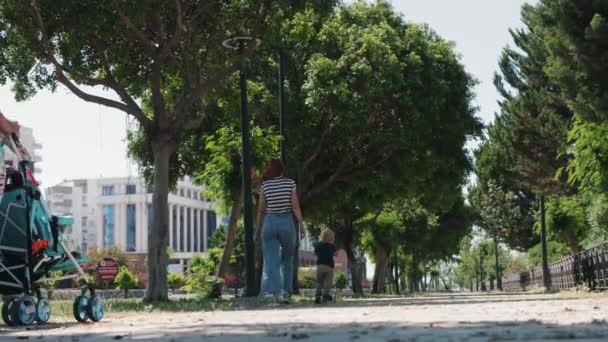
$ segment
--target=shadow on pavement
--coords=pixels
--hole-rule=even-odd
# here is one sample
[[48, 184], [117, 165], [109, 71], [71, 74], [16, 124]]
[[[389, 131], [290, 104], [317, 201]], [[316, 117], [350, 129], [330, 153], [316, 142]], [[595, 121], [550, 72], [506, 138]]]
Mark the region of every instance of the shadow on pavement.
[[367, 341], [486, 341], [509, 340], [557, 340], [584, 339], [588, 341], [605, 341], [608, 337], [608, 324], [604, 321], [595, 321], [590, 323], [567, 325], [548, 324], [532, 320], [533, 321], [471, 322], [435, 322], [427, 324], [396, 324], [392, 322], [356, 323], [335, 325], [330, 323], [264, 324], [249, 324], [236, 322], [232, 324], [186, 324], [175, 329], [164, 329], [160, 327], [141, 333], [133, 334], [126, 332], [96, 334], [92, 331], [84, 334], [46, 335], [41, 331], [11, 330], [9, 336], [2, 336], [2, 341], [40, 340], [45, 341], [108, 341], [137, 339], [143, 341], [172, 341], [176, 342], [197, 341], [245, 341], [249, 342], [264, 341], [291, 341], [295, 340], [326, 341], [352, 341], [356, 340]]

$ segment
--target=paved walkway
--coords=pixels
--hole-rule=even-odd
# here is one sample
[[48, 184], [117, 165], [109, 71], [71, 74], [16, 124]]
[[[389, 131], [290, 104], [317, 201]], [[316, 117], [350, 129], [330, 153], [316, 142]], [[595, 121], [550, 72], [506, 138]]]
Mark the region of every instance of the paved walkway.
[[587, 341], [608, 341], [608, 294], [590, 294], [563, 293], [546, 295], [542, 294], [430, 295], [411, 298], [358, 299], [322, 307], [312, 305], [300, 305], [293, 307], [272, 307], [254, 310], [177, 313], [131, 313], [111, 314], [99, 324], [78, 324], [74, 323], [54, 324], [42, 328], [34, 327], [29, 330], [0, 327], [0, 340], [4, 342], [28, 339], [47, 341], [105, 341], [135, 339], [150, 341], [284, 341], [288, 340], [321, 341], [467, 341], [583, 339]]

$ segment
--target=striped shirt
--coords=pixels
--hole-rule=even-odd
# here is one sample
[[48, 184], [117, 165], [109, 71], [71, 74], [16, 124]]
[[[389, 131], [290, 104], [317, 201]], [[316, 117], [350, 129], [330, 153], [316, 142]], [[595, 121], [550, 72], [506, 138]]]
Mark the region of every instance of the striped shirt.
[[296, 190], [296, 184], [294, 180], [284, 177], [280, 177], [276, 178], [273, 178], [263, 182], [260, 187], [260, 191], [263, 195], [265, 200], [267, 213], [288, 213], [292, 211], [291, 200], [291, 194]]

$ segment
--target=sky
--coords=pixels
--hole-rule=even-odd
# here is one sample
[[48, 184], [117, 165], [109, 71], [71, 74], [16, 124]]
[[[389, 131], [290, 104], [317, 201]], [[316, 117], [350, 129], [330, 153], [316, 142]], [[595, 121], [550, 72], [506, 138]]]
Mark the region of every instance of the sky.
[[[0, 86], [0, 110], [11, 119], [33, 129], [35, 137], [44, 147], [38, 153], [44, 159], [40, 166], [43, 170], [39, 178], [44, 187], [55, 185], [65, 179], [81, 178], [135, 176], [134, 163], [127, 158], [125, 141], [127, 121], [124, 113], [102, 106], [84, 102], [61, 86], [54, 94], [43, 90], [27, 102], [16, 102], [11, 92], [11, 85]], [[492, 83], [492, 78], [497, 66], [497, 61], [502, 48], [511, 43], [508, 28], [521, 27], [520, 10], [523, 3], [537, 1], [507, 0], [394, 0], [392, 5], [410, 21], [428, 24], [442, 37], [453, 42], [467, 70], [480, 82], [476, 89], [480, 117], [487, 123], [492, 120], [496, 111], [498, 95]]]

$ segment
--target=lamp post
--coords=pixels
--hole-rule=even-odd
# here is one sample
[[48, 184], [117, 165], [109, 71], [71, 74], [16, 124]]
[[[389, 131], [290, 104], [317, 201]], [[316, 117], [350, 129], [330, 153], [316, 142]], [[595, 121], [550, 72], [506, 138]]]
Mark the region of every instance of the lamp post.
[[[241, 114], [242, 152], [242, 170], [243, 204], [244, 230], [246, 269], [246, 290], [244, 295], [248, 297], [258, 296], [259, 288], [255, 280], [255, 263], [253, 231], [253, 218], [252, 199], [251, 176], [251, 148], [249, 118], [247, 107], [247, 80], [243, 64], [240, 69]], [[224, 47], [235, 50], [238, 49], [241, 58], [244, 58], [245, 49], [249, 44], [259, 45], [260, 40], [249, 37], [242, 36], [225, 40], [222, 44]]]

